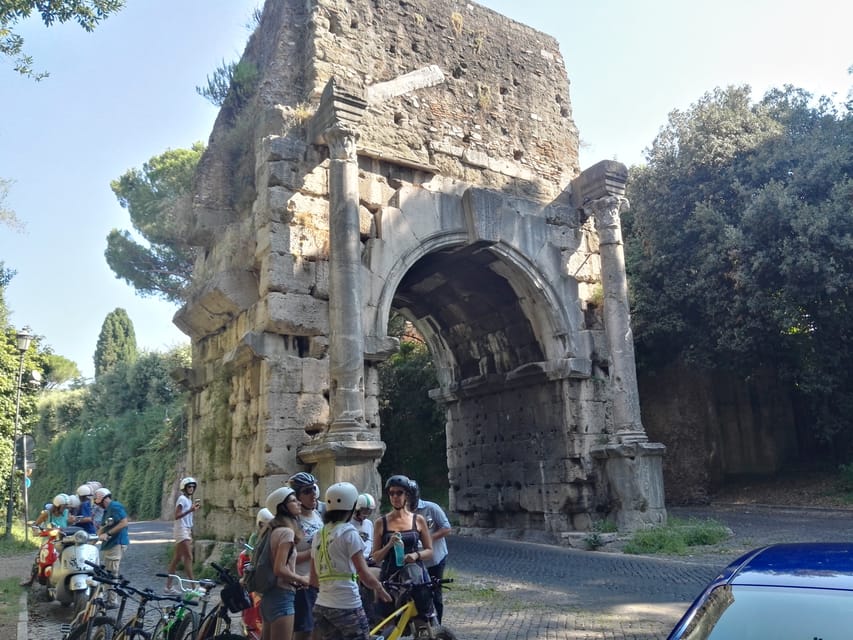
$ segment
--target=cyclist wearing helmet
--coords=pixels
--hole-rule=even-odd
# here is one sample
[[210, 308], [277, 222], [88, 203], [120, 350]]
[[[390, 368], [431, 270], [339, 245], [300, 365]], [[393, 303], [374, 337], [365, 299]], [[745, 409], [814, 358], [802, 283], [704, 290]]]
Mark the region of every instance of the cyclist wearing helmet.
[[[381, 564], [381, 579], [386, 581], [394, 572], [401, 571], [406, 573], [407, 579], [419, 585], [426, 581], [423, 562], [431, 559], [433, 555], [432, 540], [424, 517], [409, 511], [409, 501], [411, 494], [411, 483], [407, 476], [393, 475], [385, 482], [385, 490], [392, 508], [391, 512], [376, 520], [374, 524], [374, 541], [372, 554], [374, 561]], [[404, 549], [403, 566], [397, 566], [395, 559], [394, 542], [401, 539]]]
[[[51, 503], [44, 504], [45, 508], [32, 524], [32, 528], [40, 528], [42, 524], [49, 528], [63, 528], [68, 526], [69, 512], [67, 507], [68, 503], [68, 496], [63, 493], [56, 495]], [[38, 560], [39, 554], [37, 553], [31, 572], [30, 578], [20, 583], [21, 587], [31, 587], [38, 574]]]
[[[119, 576], [120, 563], [129, 543], [128, 531], [129, 521], [124, 505], [113, 499], [109, 489], [103, 487], [94, 491], [94, 503], [104, 508], [103, 522], [98, 536], [101, 541], [101, 559], [107, 570]], [[114, 590], [109, 590], [107, 604], [108, 608], [116, 608], [118, 597]]]
[[77, 488], [76, 493], [80, 501], [77, 517], [75, 520], [75, 525], [79, 526], [92, 535], [96, 534], [96, 529], [93, 518], [92, 505], [91, 499], [94, 492], [88, 484], [83, 484]]
[[308, 586], [308, 576], [299, 574], [296, 570], [296, 549], [302, 537], [298, 518], [301, 507], [293, 489], [289, 487], [282, 487], [269, 494], [266, 500], [266, 508], [275, 516], [268, 524], [263, 526], [259, 543], [269, 535], [269, 548], [272, 567], [277, 579], [276, 586], [261, 594], [260, 610], [263, 622], [262, 636], [263, 640], [292, 640], [296, 609], [295, 604], [297, 591]]
[[[411, 496], [410, 509], [424, 517], [433, 541], [433, 558], [424, 562], [424, 564], [430, 577], [442, 580], [448, 552], [447, 548], [446, 537], [451, 531], [451, 525], [444, 511], [437, 503], [424, 500], [420, 498], [419, 485], [415, 480], [411, 480]], [[440, 582], [432, 591], [432, 598], [438, 623], [441, 624], [443, 613], [443, 596]]]
[[59, 493], [53, 499], [49, 509], [45, 504], [46, 509], [42, 511], [32, 525], [34, 527], [38, 527], [43, 524], [49, 527], [64, 528], [68, 526], [69, 522], [69, 498], [67, 494]]
[[369, 565], [373, 544], [373, 535], [374, 529], [371, 517], [375, 508], [375, 499], [369, 494], [363, 493], [358, 496], [356, 504], [356, 508], [351, 521], [358, 532], [364, 544], [364, 555]]
[[[173, 557], [168, 568], [168, 574], [175, 574], [178, 564], [182, 564], [188, 579], [194, 579], [193, 570], [193, 556], [192, 539], [193, 515], [200, 507], [200, 500], [193, 500], [193, 496], [197, 487], [197, 481], [192, 477], [185, 477], [181, 479], [179, 487], [181, 492], [176, 501], [174, 530], [175, 547]], [[182, 592], [173, 588], [171, 576], [166, 581], [165, 594], [176, 595]]]
[[312, 542], [311, 584], [319, 584], [319, 593], [314, 611], [318, 640], [359, 639], [367, 640], [369, 636], [369, 624], [363, 608], [358, 586], [358, 578], [384, 602], [390, 602], [391, 598], [377, 578], [369, 570], [364, 557], [362, 540], [350, 521], [356, 507], [359, 495], [355, 486], [347, 482], [340, 482], [332, 485], [327, 489], [325, 496], [327, 507], [324, 517], [324, 525]]
[[263, 506], [256, 514], [256, 530], [250, 535], [247, 544], [254, 549], [259, 538], [264, 526], [274, 518], [274, 514], [270, 510]]
[[[300, 472], [293, 475], [288, 481], [289, 485], [295, 492], [300, 504], [300, 511], [299, 520], [304, 536], [296, 545], [296, 572], [306, 577], [310, 574], [311, 564], [311, 544], [315, 535], [323, 525], [323, 520], [318, 508], [319, 488], [315, 477], [307, 472]], [[315, 585], [304, 589], [299, 589], [296, 593], [295, 610], [294, 639], [299, 640], [309, 640], [314, 627], [313, 610], [317, 598], [318, 590]]]

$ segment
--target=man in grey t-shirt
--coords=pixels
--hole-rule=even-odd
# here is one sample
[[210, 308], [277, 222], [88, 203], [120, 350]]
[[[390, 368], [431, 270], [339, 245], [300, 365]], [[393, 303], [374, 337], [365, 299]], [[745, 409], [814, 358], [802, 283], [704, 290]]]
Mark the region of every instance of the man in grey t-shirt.
[[[430, 576], [439, 580], [443, 578], [448, 552], [446, 538], [451, 531], [451, 525], [447, 516], [444, 511], [438, 504], [421, 499], [418, 483], [411, 479], [411, 502], [410, 509], [418, 514], [423, 516], [429, 528], [433, 545], [433, 555], [431, 559], [423, 562]], [[433, 603], [439, 624], [441, 623], [443, 614], [443, 598], [442, 589], [440, 585], [433, 590]]]

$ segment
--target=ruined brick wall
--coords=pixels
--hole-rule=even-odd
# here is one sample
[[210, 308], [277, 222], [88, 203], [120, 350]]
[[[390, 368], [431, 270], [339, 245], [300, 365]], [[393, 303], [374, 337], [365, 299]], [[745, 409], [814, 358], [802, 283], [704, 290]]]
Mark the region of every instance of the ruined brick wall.
[[704, 502], [730, 477], [741, 475], [771, 475], [780, 470], [785, 463], [796, 458], [798, 447], [795, 423], [790, 399], [771, 375], [759, 376], [747, 381], [723, 374], [698, 371], [694, 368], [676, 364], [652, 375], [648, 374], [639, 376], [643, 421], [650, 437], [667, 445], [663, 468], [668, 503], [676, 504]]
[[572, 120], [568, 81], [557, 41], [553, 38], [469, 1], [445, 0], [387, 1], [383, 0], [323, 1], [314, 15], [313, 97], [318, 95], [332, 74], [372, 84], [385, 81], [434, 63], [448, 76], [441, 86], [424, 89], [371, 108], [364, 125], [360, 147], [436, 165], [442, 174], [480, 185], [528, 194], [554, 197], [577, 172], [577, 132]]

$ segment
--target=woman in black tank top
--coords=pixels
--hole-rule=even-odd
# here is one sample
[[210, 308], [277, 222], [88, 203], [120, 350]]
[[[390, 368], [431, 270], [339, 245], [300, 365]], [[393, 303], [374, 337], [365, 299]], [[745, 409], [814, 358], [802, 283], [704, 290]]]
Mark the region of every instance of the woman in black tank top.
[[404, 549], [403, 567], [414, 564], [423, 569], [423, 561], [432, 558], [432, 542], [429, 529], [423, 517], [408, 510], [409, 496], [411, 492], [409, 479], [404, 476], [396, 475], [387, 480], [385, 487], [392, 509], [390, 513], [375, 520], [374, 543], [372, 555], [374, 561], [381, 564], [380, 578], [384, 580], [401, 568], [396, 563], [394, 548], [394, 541], [397, 534], [402, 538]]

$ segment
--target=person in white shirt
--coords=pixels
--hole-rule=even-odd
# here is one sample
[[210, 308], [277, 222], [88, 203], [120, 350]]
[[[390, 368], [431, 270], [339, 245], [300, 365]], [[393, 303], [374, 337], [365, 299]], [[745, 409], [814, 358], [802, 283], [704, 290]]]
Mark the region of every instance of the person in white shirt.
[[322, 529], [314, 537], [311, 550], [311, 583], [318, 586], [319, 591], [314, 610], [315, 629], [318, 640], [369, 640], [369, 624], [363, 608], [358, 586], [358, 580], [371, 589], [381, 602], [390, 602], [391, 598], [378, 579], [369, 571], [364, 554], [364, 544], [351, 521], [358, 498], [358, 492], [355, 486], [346, 482], [332, 484], [326, 491], [325, 500], [327, 506]]
[[[193, 498], [197, 485], [196, 480], [192, 477], [184, 477], [180, 482], [180, 489], [181, 493], [176, 501], [174, 530], [175, 547], [174, 554], [168, 568], [168, 574], [175, 574], [179, 563], [183, 564], [184, 571], [189, 579], [194, 579], [193, 570], [193, 552], [192, 541], [193, 515], [200, 507], [200, 501]], [[170, 594], [176, 594], [181, 592], [173, 588], [171, 576], [166, 580], [165, 593]]]
[[358, 532], [364, 543], [364, 554], [369, 566], [372, 564], [370, 558], [372, 552], [374, 527], [371, 518], [376, 504], [375, 499], [369, 494], [363, 493], [358, 496], [356, 504], [356, 508], [351, 522]]
[[[295, 492], [300, 503], [300, 514], [298, 518], [304, 537], [296, 544], [296, 573], [307, 577], [310, 573], [311, 557], [311, 543], [315, 535], [323, 527], [323, 519], [319, 509], [319, 487], [314, 476], [307, 472], [297, 472], [287, 482]], [[313, 585], [297, 590], [295, 600], [295, 613], [294, 640], [310, 640], [314, 627], [313, 611], [317, 596], [317, 588]]]

